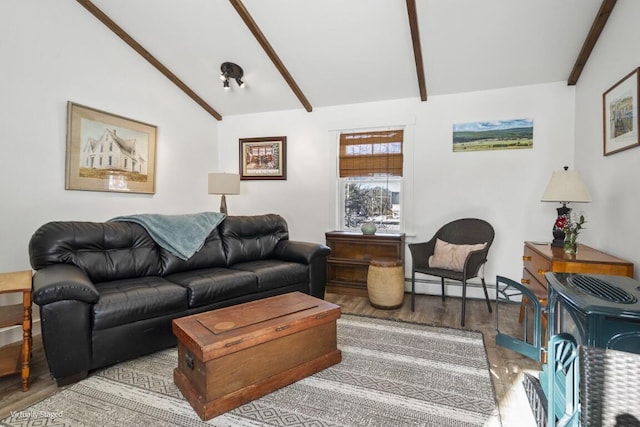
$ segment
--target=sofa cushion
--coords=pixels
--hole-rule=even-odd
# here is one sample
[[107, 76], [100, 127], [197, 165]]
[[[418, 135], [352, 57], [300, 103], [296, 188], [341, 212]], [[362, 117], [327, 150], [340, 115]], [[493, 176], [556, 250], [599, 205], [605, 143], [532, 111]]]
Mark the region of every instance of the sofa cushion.
[[134, 223], [116, 222], [97, 223], [68, 221], [70, 222], [51, 222], [43, 225], [34, 233], [29, 243], [29, 250], [31, 265], [36, 270], [55, 264], [70, 264], [79, 267], [95, 283], [145, 276], [156, 276], [161, 275], [159, 248], [142, 227]]
[[226, 267], [226, 258], [219, 230], [215, 228], [206, 239], [203, 247], [190, 258], [186, 260], [181, 259], [165, 249], [161, 248], [160, 252], [163, 268], [163, 277], [175, 273], [215, 267]]
[[288, 230], [286, 221], [281, 216], [274, 214], [267, 214], [254, 216], [229, 216], [218, 227], [221, 234], [227, 258], [227, 266], [232, 266], [238, 263], [271, 258], [278, 243], [282, 240], [288, 240]]
[[98, 303], [93, 306], [93, 329], [99, 330], [173, 313], [179, 313], [187, 309], [187, 290], [182, 287], [163, 278], [155, 276], [144, 277], [96, 284], [100, 297]]
[[185, 288], [188, 292], [188, 303], [189, 307], [197, 307], [233, 298], [258, 292], [257, 276], [250, 272], [241, 271], [222, 268], [211, 268], [193, 271], [189, 271], [173, 274], [166, 277], [166, 279], [176, 283]]
[[256, 275], [258, 290], [262, 292], [282, 287], [308, 282], [309, 273], [308, 266], [303, 264], [273, 260], [261, 260], [232, 265], [231, 269], [251, 272]]

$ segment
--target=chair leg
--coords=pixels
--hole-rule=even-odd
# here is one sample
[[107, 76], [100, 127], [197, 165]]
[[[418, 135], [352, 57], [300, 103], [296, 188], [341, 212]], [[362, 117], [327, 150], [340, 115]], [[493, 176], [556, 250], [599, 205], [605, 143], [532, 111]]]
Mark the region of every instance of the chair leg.
[[415, 272], [416, 271], [412, 270], [411, 283], [412, 283], [411, 292], [411, 308], [412, 312], [415, 311]]
[[489, 313], [492, 313], [492, 308], [490, 302], [486, 285], [485, 281], [483, 277], [481, 277], [481, 281], [483, 286], [485, 297], [487, 304]]
[[461, 320], [461, 326], [465, 327], [465, 321], [466, 301], [466, 280], [462, 280], [462, 299]]
[[445, 301], [445, 282], [443, 277], [441, 277], [441, 281], [442, 297], [442, 301]]

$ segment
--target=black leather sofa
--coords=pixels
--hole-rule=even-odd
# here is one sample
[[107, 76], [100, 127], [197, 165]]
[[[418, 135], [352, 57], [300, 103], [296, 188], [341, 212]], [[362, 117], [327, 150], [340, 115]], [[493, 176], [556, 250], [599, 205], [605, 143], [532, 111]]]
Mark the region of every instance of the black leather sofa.
[[323, 245], [289, 240], [287, 222], [279, 215], [267, 214], [256, 216], [231, 216], [224, 219], [207, 238], [203, 247], [188, 260], [182, 260], [157, 244], [142, 226], [131, 222], [50, 222], [39, 228], [29, 242], [30, 262], [35, 271], [33, 281], [33, 301], [39, 305], [43, 343], [50, 371], [59, 386], [80, 380], [91, 370], [153, 352], [176, 344], [171, 325], [172, 319], [292, 291], [300, 291], [323, 299], [326, 282], [326, 261], [331, 249]]

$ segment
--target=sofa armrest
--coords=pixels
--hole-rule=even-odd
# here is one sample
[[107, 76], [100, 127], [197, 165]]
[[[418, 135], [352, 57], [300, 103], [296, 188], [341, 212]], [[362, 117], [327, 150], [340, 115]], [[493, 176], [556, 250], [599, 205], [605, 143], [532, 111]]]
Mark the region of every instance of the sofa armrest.
[[305, 242], [284, 240], [279, 242], [274, 251], [274, 257], [284, 261], [296, 262], [305, 264], [309, 266], [309, 285], [308, 294], [318, 298], [323, 299], [324, 297], [327, 279], [327, 257], [331, 254], [331, 249], [324, 245]]
[[43, 343], [50, 373], [60, 386], [77, 381], [87, 376], [87, 372], [93, 368], [92, 363], [91, 304], [76, 300], [60, 300], [41, 306], [40, 313]]
[[274, 251], [274, 257], [281, 260], [307, 264], [311, 264], [315, 258], [320, 257], [325, 258], [329, 256], [331, 252], [330, 248], [324, 245], [313, 243], [297, 241], [284, 240], [279, 242]]
[[33, 301], [40, 306], [64, 300], [76, 300], [90, 304], [95, 304], [99, 299], [99, 293], [89, 278], [82, 270], [75, 266], [67, 264], [51, 265], [36, 271], [33, 278]]

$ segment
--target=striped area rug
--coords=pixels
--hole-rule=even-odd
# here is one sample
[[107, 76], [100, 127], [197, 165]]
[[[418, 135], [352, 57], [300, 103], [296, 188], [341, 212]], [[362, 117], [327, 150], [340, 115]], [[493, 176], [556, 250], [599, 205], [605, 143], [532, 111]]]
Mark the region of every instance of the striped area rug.
[[4, 426], [242, 426], [250, 427], [273, 426], [501, 426], [483, 341], [481, 333], [348, 315], [343, 315], [338, 321], [338, 346], [342, 352], [343, 362], [206, 422], [202, 422], [173, 383], [172, 372], [177, 363], [177, 350], [173, 348], [97, 371], [88, 378], [22, 411], [15, 412], [0, 422]]

